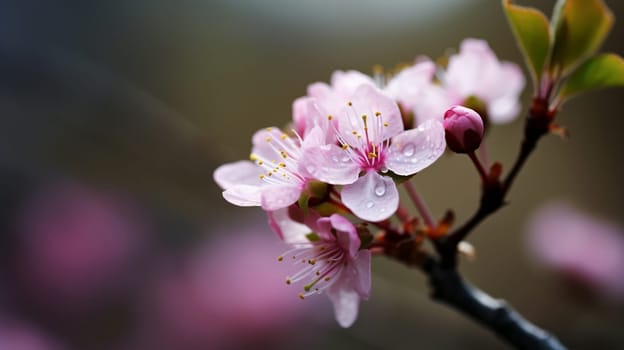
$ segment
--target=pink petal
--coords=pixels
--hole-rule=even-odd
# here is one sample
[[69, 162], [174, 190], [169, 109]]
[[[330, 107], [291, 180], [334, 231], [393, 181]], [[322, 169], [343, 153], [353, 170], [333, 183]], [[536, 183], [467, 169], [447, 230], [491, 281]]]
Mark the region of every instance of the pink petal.
[[361, 177], [353, 184], [344, 186], [341, 193], [341, 197], [344, 203], [355, 215], [364, 220], [375, 222], [381, 221], [390, 217], [398, 209], [399, 197], [398, 192], [395, 184], [391, 178], [381, 176], [374, 171], [370, 171]]
[[332, 227], [330, 219], [327, 217], [322, 217], [317, 219], [313, 224], [309, 226], [314, 232], [318, 234], [321, 240], [328, 241], [335, 241], [335, 237], [333, 235], [331, 231]]
[[276, 151], [266, 139], [272, 139], [276, 137], [280, 137], [282, 133], [279, 128], [273, 127], [269, 127], [262, 129], [258, 130], [252, 137], [252, 142], [253, 146], [252, 150], [252, 154], [259, 156], [261, 158], [268, 160], [273, 160], [278, 159], [278, 154]]
[[229, 202], [235, 205], [242, 206], [261, 206], [261, 193], [264, 186], [237, 185], [226, 189], [223, 193], [223, 197]]
[[416, 64], [403, 70], [393, 78], [389, 82], [383, 91], [398, 102], [407, 110], [411, 110], [420, 102], [423, 91], [430, 83], [435, 72], [436, 68], [435, 64], [429, 60]]
[[244, 161], [239, 161], [222, 165], [215, 170], [213, 174], [213, 179], [223, 190], [238, 185], [247, 185], [260, 186], [263, 182], [258, 175], [262, 173], [262, 169], [252, 162], [242, 160]]
[[361, 243], [361, 241], [358, 235], [355, 227], [350, 221], [343, 217], [337, 214], [333, 214], [329, 219], [331, 221], [331, 225], [337, 232], [336, 237], [340, 246], [344, 250], [348, 252], [350, 258], [354, 258], [359, 250]]
[[518, 115], [520, 111], [521, 107], [517, 96], [510, 96], [496, 99], [489, 103], [488, 108], [488, 117], [491, 122], [498, 124], [502, 124], [510, 122], [514, 120]]
[[275, 211], [268, 212], [269, 221], [269, 225], [282, 241], [288, 244], [295, 245], [310, 243], [306, 236], [312, 231], [307, 226], [290, 219], [287, 208], [283, 208]]
[[319, 99], [322, 99], [333, 96], [334, 94], [331, 87], [327, 84], [323, 82], [317, 82], [309, 85], [308, 85], [307, 90], [307, 94], [310, 98], [311, 97]]
[[486, 41], [482, 40], [469, 38], [464, 40], [461, 44], [459, 53], [450, 57], [445, 77], [445, 85], [459, 98], [465, 99], [471, 95], [475, 95], [480, 98], [487, 99], [491, 93], [495, 92], [499, 83], [498, 77], [499, 63], [497, 58], [488, 45]]
[[353, 324], [357, 318], [360, 300], [360, 297], [356, 291], [352, 288], [350, 288], [349, 278], [341, 277], [341, 280], [337, 281], [327, 290], [327, 294], [333, 304], [336, 319], [340, 326], [347, 328]]
[[[379, 144], [383, 141], [396, 135], [403, 131], [403, 125], [400, 111], [395, 101], [373, 86], [369, 85], [361, 85], [350, 100], [345, 101], [338, 119], [338, 129], [351, 146], [357, 145], [360, 141], [352, 135], [353, 130], [364, 134], [364, 123], [362, 119], [362, 115], [366, 115], [369, 128], [368, 132], [370, 141], [375, 144]], [[386, 127], [380, 126], [383, 122], [387, 123]], [[376, 113], [381, 113], [380, 117], [375, 117]], [[352, 106], [348, 106], [348, 102], [352, 102]], [[376, 118], [381, 118], [379, 122]]]
[[512, 63], [504, 62], [500, 65], [499, 79], [500, 83], [498, 87], [498, 94], [488, 102], [488, 116], [493, 123], [506, 123], [511, 121], [517, 117], [520, 111], [520, 107], [519, 97], [525, 85], [525, 79], [523, 73], [517, 65]]
[[392, 143], [388, 151], [385, 163], [387, 167], [395, 173], [404, 176], [411, 175], [427, 167], [437, 160], [444, 152], [446, 145], [444, 128], [442, 124], [436, 120], [429, 120], [414, 129], [408, 130], [396, 136], [392, 139]]
[[305, 135], [308, 128], [307, 123], [310, 118], [307, 107], [310, 97], [301, 97], [296, 99], [293, 103], [292, 108], [292, 112], [294, 128], [300, 135]]
[[353, 70], [348, 71], [334, 71], [331, 78], [331, 83], [335, 93], [342, 97], [348, 98], [352, 96], [358, 88], [362, 85], [367, 85], [376, 86], [372, 78], [360, 72]]
[[419, 100], [415, 105], [412, 111], [414, 114], [414, 128], [430, 119], [432, 119], [442, 122], [445, 111], [454, 104], [446, 90], [435, 84], [430, 84], [423, 89], [423, 90]]
[[289, 184], [285, 185], [280, 185], [264, 186], [261, 196], [261, 203], [263, 210], [272, 211], [288, 207], [290, 205], [295, 203], [300, 197], [302, 190], [299, 186], [295, 186]]
[[324, 146], [311, 147], [304, 150], [301, 160], [299, 163], [300, 172], [307, 175], [312, 178], [331, 184], [338, 185], [350, 184], [356, 181], [360, 170], [358, 165], [349, 158], [348, 154], [341, 148], [333, 144], [323, 145]]
[[370, 250], [365, 249], [358, 252], [352, 263], [355, 273], [354, 287], [362, 299], [366, 300], [370, 297], [371, 287], [371, 254]]
[[327, 132], [317, 125], [310, 129], [303, 142], [300, 149], [305, 149], [317, 146], [326, 145], [326, 136]]

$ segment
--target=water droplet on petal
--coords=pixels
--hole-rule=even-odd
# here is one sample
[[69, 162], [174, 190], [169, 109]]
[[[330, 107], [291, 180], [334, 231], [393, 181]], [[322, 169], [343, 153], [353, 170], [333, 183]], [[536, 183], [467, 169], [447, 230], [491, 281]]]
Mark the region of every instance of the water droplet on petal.
[[374, 204], [372, 201], [370, 201], [365, 204], [366, 208], [370, 209], [371, 208], [375, 205]]
[[386, 192], [386, 187], [385, 183], [381, 182], [375, 188], [375, 194], [380, 197], [384, 195]]
[[410, 157], [414, 155], [415, 147], [413, 144], [409, 143], [402, 148], [402, 154], [407, 157]]

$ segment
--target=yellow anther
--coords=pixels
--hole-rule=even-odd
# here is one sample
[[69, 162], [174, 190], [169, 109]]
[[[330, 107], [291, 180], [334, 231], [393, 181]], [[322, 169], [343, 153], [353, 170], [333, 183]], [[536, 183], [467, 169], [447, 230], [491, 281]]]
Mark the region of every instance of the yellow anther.
[[271, 142], [271, 137], [266, 137], [266, 142]]
[[309, 259], [308, 262], [310, 265], [315, 265], [316, 261], [316, 259]]
[[352, 106], [352, 102], [350, 100], [348, 103], [348, 106]]
[[375, 158], [376, 156], [377, 158], [377, 154], [373, 152], [369, 152], [368, 154], [368, 158], [371, 159]]
[[266, 130], [267, 132], [271, 132], [272, 130], [272, 128], [271, 127], [267, 127]]
[[277, 260], [280, 262], [283, 261], [284, 257], [282, 256], [278, 256]]
[[352, 131], [353, 136], [354, 135], [357, 135], [357, 131], [353, 130], [355, 131]]
[[260, 174], [259, 177], [261, 180], [265, 178], [265, 175], [264, 174]]
[[258, 160], [257, 163], [257, 165], [262, 165], [265, 163], [261, 160]]
[[376, 74], [383, 74], [384, 70], [383, 66], [379, 64], [375, 64], [373, 67], [373, 73]]
[[331, 278], [332, 277], [328, 276], [323, 279], [327, 282], [331, 280]]
[[320, 276], [321, 273], [319, 272], [321, 271], [317, 271], [316, 274], [318, 276]]
[[284, 151], [280, 151], [280, 155], [281, 153], [282, 158], [286, 159], [287, 157], [287, 153]]
[[367, 118], [367, 115], [365, 114], [361, 116], [361, 117], [364, 122], [366, 122]]
[[299, 296], [300, 299], [303, 300], [305, 299], [305, 297], [303, 293], [300, 293]]
[[376, 113], [375, 111], [375, 116], [379, 117], [380, 115], [381, 117], [381, 112], [377, 111]]
[[389, 125], [389, 123], [388, 122], [384, 122], [383, 125], [384, 127], [388, 127]]
[[333, 118], [333, 116], [332, 115], [328, 115], [327, 119], [331, 121]]
[[270, 172], [266, 174], [266, 175], [270, 177], [270, 176], [274, 175]]
[[345, 144], [343, 144], [342, 147], [343, 150], [347, 150], [349, 147], [349, 145]]
[[249, 157], [250, 160], [253, 161], [257, 160], [258, 159], [256, 155], [252, 153], [251, 153]]
[[285, 140], [289, 137], [285, 134], [282, 134], [281, 137], [282, 140]]
[[291, 281], [288, 277], [286, 280], [286, 284], [289, 285], [291, 284]]
[[287, 165], [283, 162], [280, 162], [278, 165], [281, 167], [285, 168], [286, 166]]

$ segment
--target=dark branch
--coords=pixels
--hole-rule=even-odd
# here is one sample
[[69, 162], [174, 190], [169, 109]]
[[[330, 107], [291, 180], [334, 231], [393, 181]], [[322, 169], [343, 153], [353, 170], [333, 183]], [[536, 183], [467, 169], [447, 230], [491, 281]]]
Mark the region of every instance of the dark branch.
[[525, 319], [503, 301], [495, 299], [464, 281], [455, 268], [447, 268], [432, 259], [423, 266], [433, 288], [432, 298], [457, 310], [483, 325], [511, 345], [518, 349], [545, 350], [563, 350], [567, 349], [554, 336]]

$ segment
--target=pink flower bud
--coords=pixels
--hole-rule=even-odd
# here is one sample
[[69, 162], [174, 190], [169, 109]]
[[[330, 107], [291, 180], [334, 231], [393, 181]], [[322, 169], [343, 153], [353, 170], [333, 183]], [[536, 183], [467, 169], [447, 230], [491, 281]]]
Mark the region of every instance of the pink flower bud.
[[470, 153], [477, 149], [480, 145], [484, 131], [484, 126], [481, 116], [475, 111], [466, 107], [457, 105], [451, 107], [445, 112], [443, 124], [445, 129], [445, 138], [448, 146], [453, 152], [460, 153]]

